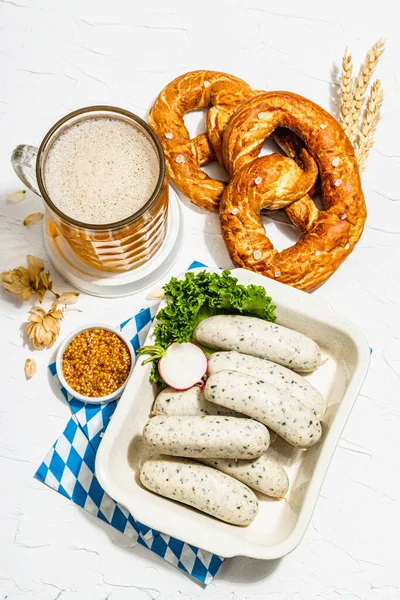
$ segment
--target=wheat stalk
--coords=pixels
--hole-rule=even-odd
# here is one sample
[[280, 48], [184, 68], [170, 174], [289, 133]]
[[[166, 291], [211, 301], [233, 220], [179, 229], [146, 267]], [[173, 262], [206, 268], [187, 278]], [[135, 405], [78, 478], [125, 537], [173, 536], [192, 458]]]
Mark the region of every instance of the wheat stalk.
[[365, 167], [365, 162], [373, 145], [376, 128], [380, 118], [381, 109], [383, 98], [383, 92], [380, 80], [376, 80], [373, 84], [371, 90], [367, 103], [365, 112], [360, 130], [358, 136], [358, 143], [355, 151], [356, 159], [361, 171], [363, 171]]
[[352, 58], [347, 47], [342, 60], [341, 83], [341, 94], [339, 122], [355, 149], [356, 160], [361, 170], [364, 170], [365, 162], [373, 145], [376, 128], [380, 118], [383, 96], [382, 83], [378, 80], [373, 83], [364, 113], [362, 115], [367, 90], [377, 63], [385, 48], [385, 39], [380, 39], [370, 49], [362, 66], [358, 76], [354, 81], [352, 76], [353, 72]]
[[353, 93], [353, 100], [351, 108], [351, 118], [348, 119], [347, 130], [347, 134], [353, 145], [358, 131], [360, 118], [365, 99], [366, 92], [377, 63], [385, 48], [385, 40], [380, 38], [369, 51], [363, 64], [354, 86]]
[[348, 126], [352, 124], [353, 87], [352, 70], [353, 72], [352, 58], [347, 46], [342, 61], [341, 84], [341, 91], [340, 110], [339, 121], [347, 135], [349, 133]]

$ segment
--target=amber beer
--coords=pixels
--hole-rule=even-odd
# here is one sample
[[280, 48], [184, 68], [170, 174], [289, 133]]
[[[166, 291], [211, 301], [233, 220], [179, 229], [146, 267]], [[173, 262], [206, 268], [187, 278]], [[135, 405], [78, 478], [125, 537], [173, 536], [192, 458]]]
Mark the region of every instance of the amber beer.
[[[78, 257], [87, 264], [97, 269], [113, 272], [126, 271], [136, 268], [149, 260], [161, 246], [166, 234], [168, 206], [168, 187], [165, 175], [165, 163], [162, 148], [152, 129], [136, 115], [117, 108], [100, 106], [81, 109], [64, 117], [46, 135], [37, 153], [36, 160], [36, 176], [37, 186], [46, 206], [46, 230], [51, 236], [61, 234]], [[13, 159], [14, 167], [21, 178], [28, 179], [27, 162], [30, 146], [15, 149]]]

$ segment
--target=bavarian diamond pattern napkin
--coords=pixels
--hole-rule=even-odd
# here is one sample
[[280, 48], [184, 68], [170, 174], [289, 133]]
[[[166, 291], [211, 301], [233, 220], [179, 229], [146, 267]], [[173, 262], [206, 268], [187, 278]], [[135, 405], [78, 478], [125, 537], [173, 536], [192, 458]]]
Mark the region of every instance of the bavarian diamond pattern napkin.
[[[223, 558], [192, 546], [147, 527], [135, 520], [124, 507], [115, 502], [101, 487], [95, 475], [95, 457], [103, 434], [116, 408], [116, 401], [105, 404], [85, 404], [70, 395], [61, 385], [57, 376], [55, 362], [49, 366], [51, 373], [58, 384], [72, 411], [72, 416], [62, 434], [49, 451], [36, 473], [35, 477], [91, 513], [193, 577], [206, 584], [212, 580], [223, 562]], [[151, 322], [157, 310], [158, 305], [154, 303], [120, 325], [131, 342], [136, 352], [146, 338]], [[205, 266], [196, 262], [190, 268]]]

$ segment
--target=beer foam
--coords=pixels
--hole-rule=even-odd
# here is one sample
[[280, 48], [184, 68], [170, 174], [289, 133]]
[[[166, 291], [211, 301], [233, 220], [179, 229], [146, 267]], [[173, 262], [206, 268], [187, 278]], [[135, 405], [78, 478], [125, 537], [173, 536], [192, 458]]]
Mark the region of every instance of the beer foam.
[[155, 149], [146, 136], [133, 125], [120, 119], [108, 118], [89, 118], [72, 126], [60, 135], [52, 145], [47, 156], [44, 169], [44, 181], [47, 192], [53, 203], [66, 215], [88, 224], [104, 224], [116, 222], [133, 214], [141, 208], [150, 197], [156, 186], [160, 171], [158, 157]]

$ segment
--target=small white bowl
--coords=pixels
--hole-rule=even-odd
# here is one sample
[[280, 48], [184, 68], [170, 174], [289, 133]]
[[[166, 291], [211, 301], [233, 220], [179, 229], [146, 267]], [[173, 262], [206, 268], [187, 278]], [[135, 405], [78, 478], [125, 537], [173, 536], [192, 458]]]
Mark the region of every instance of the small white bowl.
[[[56, 362], [57, 375], [63, 387], [75, 398], [86, 403], [90, 403], [94, 404], [105, 403], [118, 399], [121, 395], [126, 386], [128, 380], [132, 372], [136, 358], [134, 351], [129, 339], [118, 329], [111, 326], [100, 323], [92, 323], [94, 324], [85, 325], [78, 328], [68, 335], [64, 340], [57, 351]], [[103, 329], [115, 333], [126, 345], [130, 353], [131, 359], [131, 366], [130, 371], [124, 383], [116, 390], [110, 394], [96, 398], [83, 395], [74, 390], [65, 379], [62, 370], [62, 358], [67, 345], [81, 332], [93, 329]]]

